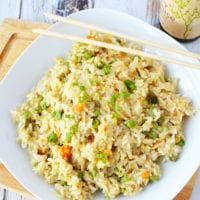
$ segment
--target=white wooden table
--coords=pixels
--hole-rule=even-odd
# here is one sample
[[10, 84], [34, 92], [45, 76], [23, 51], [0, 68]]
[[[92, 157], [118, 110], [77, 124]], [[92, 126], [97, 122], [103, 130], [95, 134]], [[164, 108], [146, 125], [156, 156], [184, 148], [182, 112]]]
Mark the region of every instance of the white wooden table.
[[[93, 8], [109, 8], [125, 12], [131, 15], [133, 15], [145, 21], [150, 24], [159, 28], [159, 10], [160, 0], [0, 0], [0, 22], [5, 18], [11, 17], [15, 18], [28, 19], [38, 21], [52, 22], [47, 20], [43, 17], [42, 12], [46, 11], [58, 14], [65, 16], [71, 13], [82, 9]], [[9, 191], [0, 188], [0, 200], [28, 200], [21, 196]], [[200, 53], [200, 38], [190, 43], [182, 44], [187, 48], [192, 51]], [[200, 185], [199, 188], [195, 189], [196, 196], [192, 198], [194, 200], [200, 200]]]

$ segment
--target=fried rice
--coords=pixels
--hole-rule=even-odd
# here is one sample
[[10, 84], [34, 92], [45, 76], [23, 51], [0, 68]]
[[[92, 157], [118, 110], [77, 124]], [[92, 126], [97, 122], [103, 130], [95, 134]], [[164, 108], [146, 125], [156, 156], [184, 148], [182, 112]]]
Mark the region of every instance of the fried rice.
[[[101, 190], [106, 197], [113, 198], [121, 194], [130, 195], [138, 193], [148, 184], [160, 180], [162, 163], [177, 160], [185, 142], [182, 126], [184, 117], [193, 115], [193, 110], [190, 100], [177, 92], [178, 81], [169, 77], [165, 71], [165, 67], [158, 61], [151, 59], [81, 43], [75, 43], [70, 53], [64, 57], [57, 58], [56, 63], [43, 77], [27, 96], [26, 101], [13, 112], [13, 117], [17, 125], [18, 133], [17, 139], [29, 153], [33, 170], [38, 174], [44, 177], [48, 183], [53, 184], [57, 193], [62, 199], [79, 200], [91, 199], [96, 190]], [[141, 47], [116, 37], [91, 31], [87, 37], [91, 39], [112, 43], [116, 45], [140, 49]]]

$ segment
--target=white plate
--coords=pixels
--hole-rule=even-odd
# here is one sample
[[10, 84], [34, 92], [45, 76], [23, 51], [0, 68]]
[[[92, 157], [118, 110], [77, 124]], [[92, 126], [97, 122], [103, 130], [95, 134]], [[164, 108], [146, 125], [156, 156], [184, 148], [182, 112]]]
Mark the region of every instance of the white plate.
[[[52, 66], [54, 57], [64, 55], [71, 47], [71, 42], [69, 41], [40, 36], [23, 54], [14, 65], [0, 85], [0, 157], [9, 170], [32, 194], [41, 199], [55, 200], [57, 198], [52, 189], [53, 187], [45, 182], [44, 179], [33, 173], [26, 150], [23, 150], [16, 141], [16, 128], [11, 119], [11, 110], [15, 109], [17, 105], [24, 101], [26, 95], [31, 89], [41, 78], [46, 70]], [[197, 168], [200, 163], [200, 136], [199, 132], [200, 128], [200, 115], [198, 111], [196, 115], [188, 120], [185, 130], [186, 136], [186, 144], [178, 161], [174, 163], [170, 162], [166, 163], [163, 167], [163, 176], [161, 180], [148, 186], [139, 194], [135, 196], [135, 200], [141, 200], [157, 199], [168, 200], [173, 198], [187, 182]], [[184, 49], [180, 44], [164, 33], [154, 28], [142, 21], [126, 14], [106, 9], [91, 9], [73, 14], [70, 17], [115, 30], [165, 43], [176, 47]], [[200, 72], [187, 69], [171, 64], [166, 66], [171, 75], [180, 78], [180, 89], [181, 93], [191, 98], [195, 107], [200, 109]], [[51, 30], [78, 35], [84, 36], [86, 31], [67, 25], [57, 23], [50, 28]], [[171, 57], [175, 59], [182, 57], [180, 56], [155, 50], [159, 54]], [[103, 199], [103, 195], [97, 194], [94, 199]], [[188, 61], [198, 63], [198, 61], [187, 58], [182, 58]], [[132, 197], [120, 197], [117, 199], [132, 199]], [[153, 48], [148, 50], [154, 51]]]

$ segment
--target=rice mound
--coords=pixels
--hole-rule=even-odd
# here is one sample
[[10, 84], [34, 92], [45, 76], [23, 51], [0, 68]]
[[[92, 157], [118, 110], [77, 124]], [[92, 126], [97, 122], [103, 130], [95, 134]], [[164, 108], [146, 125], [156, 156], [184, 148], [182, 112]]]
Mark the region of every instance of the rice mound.
[[[18, 140], [29, 152], [33, 169], [36, 173], [44, 177], [48, 183], [54, 184], [56, 190], [61, 199], [80, 200], [91, 199], [93, 193], [100, 189], [106, 197], [113, 198], [121, 194], [128, 195], [137, 193], [143, 189], [148, 183], [156, 181], [161, 177], [161, 167], [162, 163], [169, 160], [173, 161], [177, 160], [185, 142], [182, 127], [183, 117], [193, 115], [193, 110], [189, 99], [180, 95], [177, 91], [177, 80], [167, 77], [164, 66], [155, 60], [80, 43], [75, 43], [73, 47], [71, 53], [65, 57], [56, 59], [56, 65], [49, 70], [27, 96], [26, 101], [12, 113], [18, 129]], [[138, 45], [126, 41], [122, 39], [91, 31], [87, 37], [91, 39], [103, 41], [140, 50]]]

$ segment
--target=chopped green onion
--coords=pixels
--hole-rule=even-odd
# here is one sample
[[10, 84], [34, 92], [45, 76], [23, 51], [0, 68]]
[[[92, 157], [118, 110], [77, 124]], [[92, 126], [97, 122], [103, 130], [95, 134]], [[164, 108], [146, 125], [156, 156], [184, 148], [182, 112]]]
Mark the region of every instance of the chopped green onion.
[[115, 107], [115, 104], [117, 100], [120, 95], [120, 94], [121, 93], [117, 92], [113, 94], [110, 100], [110, 103], [112, 107]]
[[79, 97], [79, 100], [81, 103], [87, 101], [89, 99], [89, 95], [85, 92]]
[[108, 75], [110, 72], [111, 66], [108, 64], [104, 64], [103, 69], [102, 67], [102, 72], [104, 75]]
[[46, 102], [44, 102], [41, 107], [43, 111], [44, 110], [47, 110], [49, 106], [48, 106]]
[[66, 137], [70, 142], [73, 134], [72, 132], [67, 132], [66, 135]]
[[150, 104], [150, 108], [149, 106], [151, 116], [154, 118], [155, 118], [155, 110], [156, 112], [155, 108], [155, 104]]
[[69, 63], [66, 58], [62, 57], [56, 57], [55, 59], [56, 63], [57, 63], [62, 66], [68, 66], [69, 64]]
[[48, 137], [48, 141], [51, 142], [56, 142], [57, 140], [57, 136], [53, 131]]
[[121, 92], [122, 96], [125, 98], [130, 96], [131, 94], [127, 91], [125, 90]]
[[106, 163], [107, 162], [107, 158], [104, 153], [99, 153], [96, 155], [98, 156], [96, 157], [101, 159], [103, 163]]
[[149, 138], [154, 139], [156, 139], [158, 135], [157, 134], [157, 133], [153, 131], [149, 131], [151, 132], [147, 132], [149, 133], [147, 134]]
[[92, 177], [95, 178], [98, 173], [98, 168], [96, 166], [91, 172]]
[[91, 52], [87, 51], [86, 50], [83, 54], [84, 58], [87, 60], [91, 58], [92, 56]]
[[172, 161], [177, 161], [179, 159], [179, 155], [172, 155], [168, 158]]
[[95, 64], [98, 69], [102, 69], [105, 64], [104, 62], [100, 60], [101, 61], [99, 61]]
[[150, 103], [149, 108], [152, 112], [153, 109], [155, 109], [155, 104], [151, 104]]
[[78, 177], [81, 179], [83, 179], [84, 175], [84, 172], [80, 171], [78, 173]]
[[96, 86], [96, 82], [94, 80], [90, 79], [89, 78], [89, 82], [92, 86]]
[[58, 120], [61, 120], [62, 118], [62, 113], [63, 115], [62, 111], [54, 111], [52, 114], [52, 116]]
[[96, 118], [94, 118], [93, 121], [92, 126], [94, 129], [98, 128], [99, 124], [100, 126], [100, 121]]
[[25, 118], [29, 118], [31, 114], [30, 111], [25, 111], [24, 114]]
[[164, 122], [164, 120], [165, 120], [163, 116], [161, 116], [158, 120], [157, 122], [160, 127]]
[[134, 82], [130, 80], [125, 80], [124, 82], [127, 88], [132, 91], [136, 90], [136, 87], [135, 82]]
[[182, 138], [180, 138], [176, 143], [178, 146], [183, 147], [185, 144], [185, 140]]
[[127, 120], [125, 124], [130, 128], [134, 128], [136, 125], [137, 124], [136, 121], [132, 120]]
[[128, 175], [124, 175], [122, 178], [122, 181], [125, 182], [129, 181], [129, 179]]
[[157, 129], [159, 126], [157, 122], [153, 122], [152, 124], [154, 129]]
[[70, 130], [73, 134], [77, 132], [78, 130], [78, 125], [76, 123], [74, 126], [73, 124], [70, 128]]
[[67, 182], [62, 180], [58, 182], [63, 186], [67, 186]]
[[99, 107], [98, 109], [95, 109], [94, 113], [95, 117], [97, 117], [101, 115]]
[[85, 91], [85, 86], [81, 85], [80, 88], [81, 91]]
[[114, 111], [112, 115], [113, 118], [118, 118], [119, 117], [119, 113], [115, 111]]
[[41, 106], [40, 105], [34, 110], [37, 111], [39, 113], [43, 110]]
[[115, 105], [115, 110], [116, 112], [120, 112], [122, 109], [123, 108], [119, 105]]
[[72, 57], [72, 61], [77, 64], [78, 62], [79, 64], [80, 60], [78, 56], [76, 55], [71, 55]]
[[51, 115], [53, 116], [51, 117], [55, 117], [56, 115], [56, 111], [53, 111]]
[[74, 117], [74, 115], [67, 114], [66, 113], [65, 118], [73, 119]]
[[78, 82], [76, 81], [72, 83], [72, 86], [78, 86]]
[[150, 177], [150, 181], [153, 182], [157, 181], [161, 178], [157, 175], [153, 175], [151, 176]]

